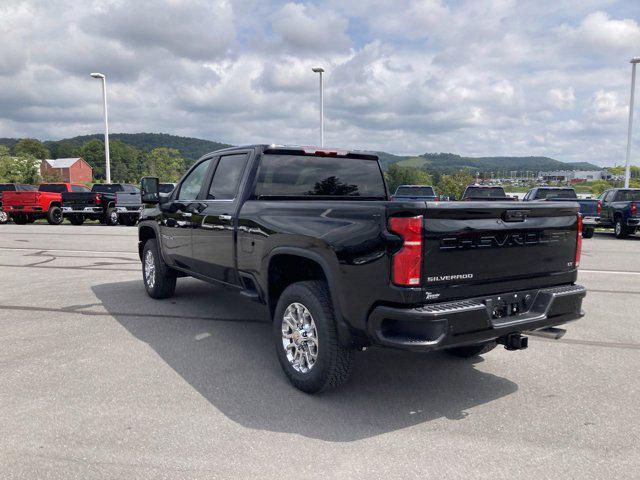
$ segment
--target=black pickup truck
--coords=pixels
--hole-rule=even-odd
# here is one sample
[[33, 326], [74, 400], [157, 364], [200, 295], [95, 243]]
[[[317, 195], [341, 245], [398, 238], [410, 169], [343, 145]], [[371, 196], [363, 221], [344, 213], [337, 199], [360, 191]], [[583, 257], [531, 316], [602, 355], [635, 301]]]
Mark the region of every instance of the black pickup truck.
[[258, 145], [221, 150], [204, 156], [190, 169], [167, 198], [158, 194], [158, 178], [145, 177], [141, 186], [144, 208], [139, 221], [139, 247], [144, 285], [149, 296], [159, 299], [173, 295], [178, 277], [187, 275], [228, 287], [265, 306], [273, 320], [273, 339], [281, 366], [292, 384], [306, 392], [316, 392], [341, 384], [349, 374], [355, 350], [374, 345], [424, 352], [443, 350], [462, 358], [482, 354], [501, 344], [511, 351], [527, 347], [526, 332], [558, 338], [565, 331], [554, 327], [583, 317], [581, 306], [586, 288], [575, 284], [581, 249], [580, 220], [577, 204], [542, 202], [521, 206], [513, 202], [462, 202], [390, 201], [383, 175], [375, 154], [312, 148]]
[[86, 220], [98, 220], [102, 223], [109, 225], [118, 225], [119, 221], [119, 216], [116, 207], [117, 193], [134, 192], [138, 191], [138, 187], [130, 184], [116, 183], [111, 184], [94, 184], [89, 192], [66, 192], [62, 194], [62, 205], [63, 215], [68, 218], [71, 223], [75, 225], [80, 225]]
[[570, 187], [535, 187], [527, 192], [522, 201], [555, 201], [576, 202], [580, 206], [579, 211], [582, 216], [583, 226], [583, 238], [587, 239], [593, 237], [598, 218], [601, 213], [601, 202], [597, 199], [579, 199], [575, 190]]
[[6, 224], [9, 220], [9, 215], [2, 210], [2, 196], [3, 192], [8, 191], [36, 191], [38, 187], [34, 185], [19, 184], [13, 183], [0, 183], [0, 224]]
[[469, 185], [465, 190], [461, 198], [462, 201], [515, 201], [518, 199], [506, 195], [503, 187], [497, 186], [475, 185]]
[[606, 191], [600, 196], [601, 208], [600, 216], [596, 218], [596, 225], [600, 228], [613, 228], [615, 236], [622, 239], [636, 233], [640, 225], [640, 215], [639, 211], [640, 201], [640, 189], [636, 188], [632, 189], [619, 188], [615, 188]]

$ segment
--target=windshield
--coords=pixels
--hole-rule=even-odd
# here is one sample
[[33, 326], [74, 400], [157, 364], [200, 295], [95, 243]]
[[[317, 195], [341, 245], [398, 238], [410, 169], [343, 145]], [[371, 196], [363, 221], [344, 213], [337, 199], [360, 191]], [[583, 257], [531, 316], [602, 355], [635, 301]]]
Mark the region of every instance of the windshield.
[[94, 184], [91, 190], [92, 192], [105, 193], [113, 193], [120, 192], [124, 190], [121, 184]]
[[397, 188], [395, 196], [422, 197], [435, 197], [435, 193], [433, 188], [429, 186], [415, 186], [417, 187], [409, 186], [402, 186]]
[[506, 193], [502, 187], [468, 187], [465, 192], [464, 196], [468, 198], [502, 198], [506, 197]]
[[615, 200], [616, 201], [640, 201], [640, 190], [620, 190], [617, 194]]
[[539, 189], [536, 195], [536, 198], [541, 199], [551, 199], [555, 198], [566, 199], [577, 199], [576, 192], [572, 189]]
[[255, 192], [256, 196], [288, 196], [305, 197], [309, 196], [352, 197], [375, 199], [386, 199], [386, 192], [382, 173], [376, 160], [349, 158], [335, 158], [295, 155], [287, 155], [267, 154], [262, 157]]
[[38, 190], [41, 192], [64, 193], [63, 192], [68, 192], [66, 184], [43, 184], [39, 186]]

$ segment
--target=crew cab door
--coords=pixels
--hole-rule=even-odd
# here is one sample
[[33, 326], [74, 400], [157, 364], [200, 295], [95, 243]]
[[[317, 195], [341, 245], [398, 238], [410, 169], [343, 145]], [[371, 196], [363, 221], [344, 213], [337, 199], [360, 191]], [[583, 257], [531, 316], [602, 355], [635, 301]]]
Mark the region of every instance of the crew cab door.
[[608, 190], [603, 193], [601, 197], [601, 219], [605, 221], [605, 223], [612, 223], [613, 221], [612, 201], [615, 194], [615, 190]]
[[166, 261], [171, 265], [190, 270], [193, 270], [193, 250], [192, 245], [193, 217], [213, 160], [209, 158], [195, 165], [183, 179], [169, 201], [161, 205], [162, 215], [160, 226], [161, 240], [163, 252]]
[[240, 201], [241, 184], [246, 172], [249, 158], [249, 151], [235, 152], [218, 157], [215, 161], [212, 177], [197, 212], [193, 216], [193, 243], [194, 271], [209, 278], [232, 285], [239, 285], [240, 281], [237, 274], [235, 243], [237, 221], [236, 216]]

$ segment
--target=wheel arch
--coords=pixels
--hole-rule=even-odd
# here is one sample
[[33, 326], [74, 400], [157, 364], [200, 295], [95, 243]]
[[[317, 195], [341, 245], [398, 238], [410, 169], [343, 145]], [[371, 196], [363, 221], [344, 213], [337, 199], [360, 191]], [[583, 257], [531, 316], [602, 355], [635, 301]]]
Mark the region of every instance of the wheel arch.
[[[345, 344], [351, 340], [350, 330], [342, 314], [340, 307], [340, 300], [338, 296], [339, 287], [336, 277], [333, 273], [330, 262], [319, 253], [298, 247], [277, 247], [270, 252], [265, 265], [266, 283], [265, 287], [267, 307], [273, 320], [275, 310], [279, 297], [286, 287], [295, 282], [316, 279], [326, 280], [331, 298], [340, 339]], [[294, 266], [293, 271], [287, 271], [284, 279], [278, 278], [279, 274], [278, 270], [285, 266]]]

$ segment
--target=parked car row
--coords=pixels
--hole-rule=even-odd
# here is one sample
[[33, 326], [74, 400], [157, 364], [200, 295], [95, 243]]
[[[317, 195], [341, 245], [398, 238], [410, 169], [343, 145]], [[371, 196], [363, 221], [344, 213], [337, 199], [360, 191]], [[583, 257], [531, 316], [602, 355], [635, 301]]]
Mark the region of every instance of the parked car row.
[[[137, 186], [124, 183], [94, 184], [91, 189], [81, 183], [45, 183], [38, 185], [0, 184], [0, 223], [6, 223], [11, 219], [17, 224], [32, 223], [39, 219], [46, 219], [49, 224], [56, 225], [61, 224], [66, 217], [73, 225], [81, 225], [87, 220], [95, 220], [108, 225], [122, 224], [132, 226], [137, 223], [142, 207], [140, 191]], [[175, 184], [161, 184], [161, 191], [170, 192]]]
[[[625, 238], [637, 232], [640, 228], [640, 216], [638, 212], [640, 201], [640, 188], [614, 188], [606, 191], [596, 199], [580, 199], [573, 188], [567, 187], [537, 187], [528, 191], [523, 198], [522, 202], [533, 202], [548, 201], [577, 203], [582, 217], [583, 227], [582, 234], [583, 238], [592, 238], [596, 228], [605, 229], [613, 229], [616, 238]], [[519, 199], [507, 195], [503, 188], [499, 186], [471, 185], [465, 189], [460, 201], [516, 201]], [[391, 199], [397, 201], [439, 201], [444, 199], [437, 195], [432, 186], [418, 185], [400, 185]]]

